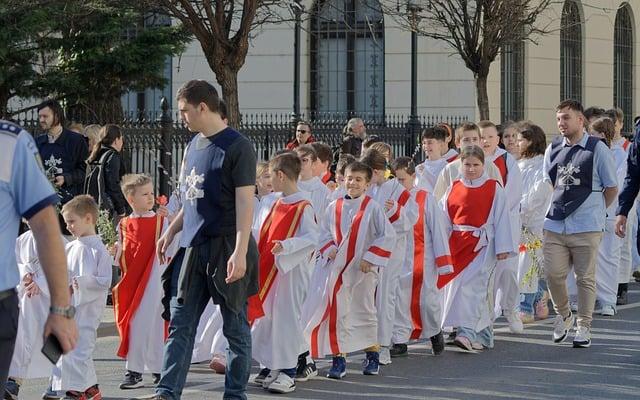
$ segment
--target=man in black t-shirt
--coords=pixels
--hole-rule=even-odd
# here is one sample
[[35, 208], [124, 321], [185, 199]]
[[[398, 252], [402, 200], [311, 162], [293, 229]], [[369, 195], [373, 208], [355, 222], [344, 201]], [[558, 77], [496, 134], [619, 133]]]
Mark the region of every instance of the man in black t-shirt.
[[245, 136], [226, 126], [220, 113], [220, 101], [215, 87], [204, 81], [194, 80], [186, 83], [178, 92], [177, 99], [182, 120], [191, 132], [198, 132], [187, 147], [180, 177], [180, 197], [183, 207], [158, 243], [159, 259], [164, 263], [165, 251], [177, 232], [181, 232], [180, 249], [163, 275], [165, 294], [170, 296], [170, 315], [169, 334], [165, 346], [162, 373], [156, 391], [155, 399], [179, 399], [188, 373], [197, 325], [204, 309], [210, 299], [219, 305], [223, 319], [223, 332], [229, 344], [230, 355], [226, 370], [224, 399], [247, 399], [245, 394], [251, 363], [251, 336], [247, 316], [247, 298], [257, 292], [257, 248], [251, 233], [256, 157], [253, 145]]

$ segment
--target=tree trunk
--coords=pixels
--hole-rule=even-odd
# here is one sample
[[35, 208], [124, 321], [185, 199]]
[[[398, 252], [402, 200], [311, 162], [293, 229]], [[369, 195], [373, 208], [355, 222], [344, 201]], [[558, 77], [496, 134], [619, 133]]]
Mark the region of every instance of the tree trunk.
[[220, 85], [222, 89], [222, 97], [226, 104], [227, 111], [228, 125], [235, 129], [239, 129], [240, 121], [240, 117], [238, 97], [238, 72], [224, 66], [222, 66], [223, 71], [219, 71], [222, 73], [216, 73], [217, 81]]
[[488, 74], [479, 73], [475, 75], [476, 93], [477, 103], [479, 111], [480, 116], [480, 120], [490, 120], [489, 103], [487, 89], [487, 78]]
[[0, 118], [5, 119], [9, 117], [8, 108], [8, 103], [10, 96], [9, 92], [3, 87], [4, 88], [0, 88]]

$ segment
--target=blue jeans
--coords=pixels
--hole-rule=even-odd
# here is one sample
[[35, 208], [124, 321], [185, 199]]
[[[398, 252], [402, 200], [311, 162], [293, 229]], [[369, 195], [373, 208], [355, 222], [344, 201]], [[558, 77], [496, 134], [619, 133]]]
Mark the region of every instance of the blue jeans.
[[547, 287], [546, 280], [540, 277], [539, 281], [537, 293], [521, 293], [520, 311], [524, 313], [533, 314], [535, 313], [534, 307], [536, 302], [540, 301], [544, 292], [547, 291]]
[[[205, 271], [209, 256], [209, 250], [204, 250], [199, 254], [198, 267], [182, 304], [178, 302], [175, 296], [179, 271], [176, 267], [172, 279], [171, 320], [169, 326], [169, 334], [164, 349], [161, 378], [156, 390], [156, 394], [160, 394], [175, 400], [180, 399], [190, 365], [196, 332], [201, 315], [211, 298], [207, 284], [207, 278]], [[223, 320], [223, 333], [229, 344], [227, 351], [227, 365], [225, 377], [225, 390], [223, 399], [237, 399], [246, 400], [246, 387], [249, 377], [251, 362], [251, 336], [247, 316], [246, 304], [239, 313], [235, 313], [228, 309], [224, 304], [220, 304], [220, 309]], [[180, 260], [176, 260], [176, 265], [181, 265]]]

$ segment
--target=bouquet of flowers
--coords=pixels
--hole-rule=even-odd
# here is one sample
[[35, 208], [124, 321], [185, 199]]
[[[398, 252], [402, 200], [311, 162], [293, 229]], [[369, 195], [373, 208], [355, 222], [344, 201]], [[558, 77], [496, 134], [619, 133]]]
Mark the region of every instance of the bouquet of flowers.
[[114, 227], [111, 215], [107, 210], [100, 209], [98, 219], [96, 225], [98, 232], [103, 242], [107, 248], [111, 248], [116, 244], [117, 240], [117, 233]]
[[523, 277], [522, 280], [521, 285], [525, 286], [531, 283], [532, 279], [536, 279], [542, 275], [543, 271], [543, 267], [540, 261], [538, 250], [542, 248], [542, 239], [524, 226], [522, 229], [522, 242], [519, 247], [519, 253], [527, 252], [531, 260], [531, 264], [529, 269]]

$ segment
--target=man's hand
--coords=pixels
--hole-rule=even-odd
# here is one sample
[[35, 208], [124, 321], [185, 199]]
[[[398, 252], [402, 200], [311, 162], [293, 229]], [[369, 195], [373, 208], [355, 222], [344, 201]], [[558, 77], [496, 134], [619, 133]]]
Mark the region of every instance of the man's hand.
[[360, 263], [360, 268], [363, 273], [366, 273], [371, 272], [372, 268], [373, 268], [373, 264], [370, 263], [370, 262], [363, 260]]
[[64, 185], [65, 181], [64, 176], [60, 175], [55, 177], [54, 182], [55, 186], [60, 187]]
[[246, 253], [241, 255], [236, 249], [229, 259], [227, 266], [227, 276], [225, 280], [226, 284], [230, 284], [244, 277], [246, 272]]
[[78, 338], [78, 333], [75, 320], [67, 318], [63, 316], [55, 314], [50, 314], [46, 322], [44, 329], [44, 336], [45, 340], [51, 333], [57, 338], [61, 345], [64, 355], [75, 348]]
[[623, 215], [619, 215], [616, 217], [615, 228], [615, 234], [621, 238], [625, 238], [626, 234], [626, 231], [627, 217]]
[[169, 246], [172, 242], [175, 236], [175, 234], [170, 227], [158, 240], [156, 246], [156, 250], [157, 254], [160, 264], [164, 264], [168, 262], [168, 260], [166, 257], [166, 252]]

